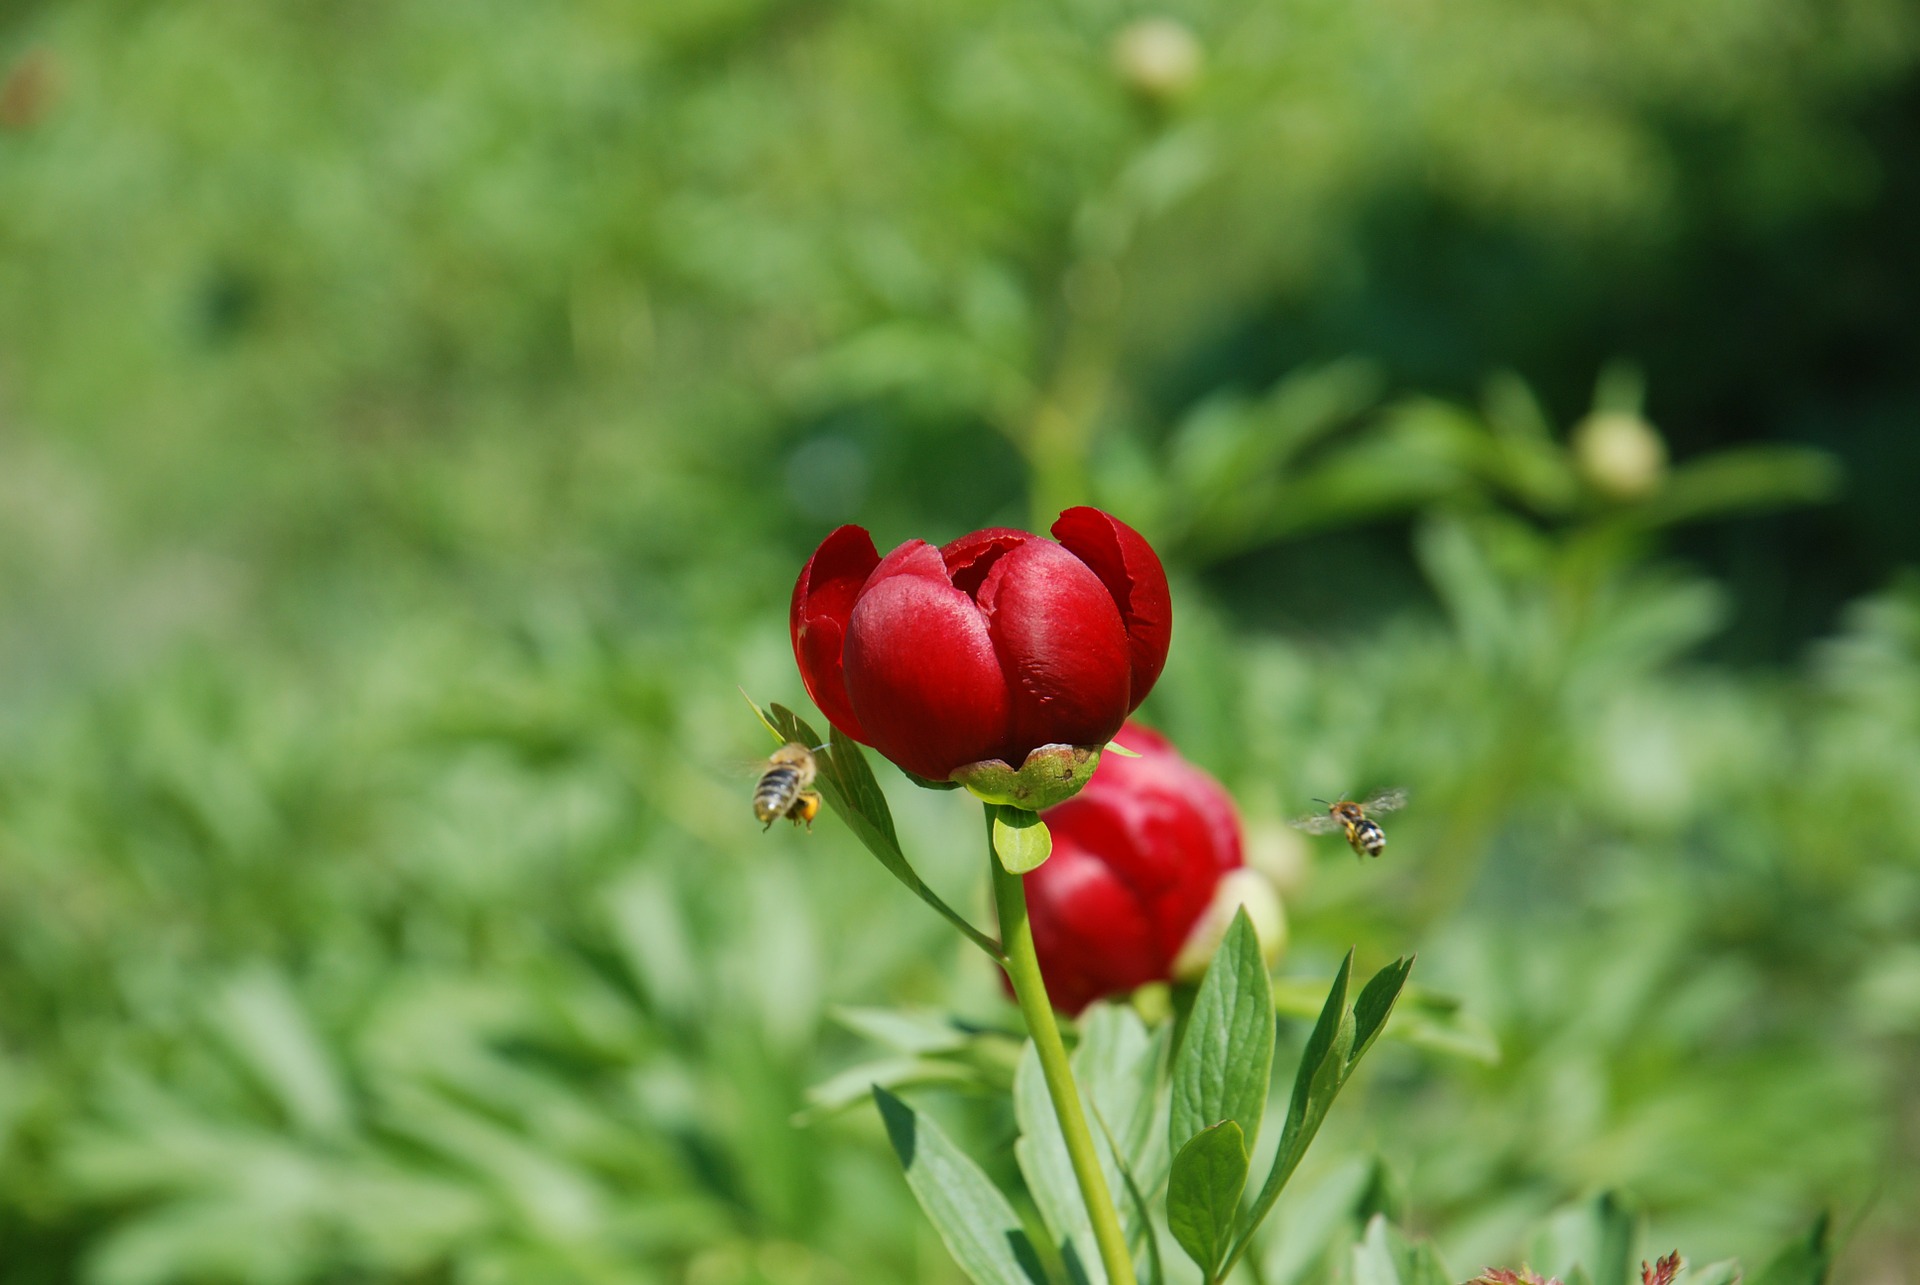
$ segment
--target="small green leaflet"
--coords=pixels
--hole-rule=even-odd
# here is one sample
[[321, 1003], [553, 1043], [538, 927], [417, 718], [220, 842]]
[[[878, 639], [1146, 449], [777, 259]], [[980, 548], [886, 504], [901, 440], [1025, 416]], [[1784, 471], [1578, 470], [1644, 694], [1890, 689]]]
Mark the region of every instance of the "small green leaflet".
[[1005, 869], [1012, 874], [1024, 874], [1038, 868], [1051, 854], [1051, 834], [1038, 813], [1004, 805], [990, 805], [993, 810], [992, 842], [996, 855]]
[[1185, 1144], [1173, 1160], [1167, 1198], [1168, 1225], [1175, 1239], [1199, 1267], [1209, 1282], [1217, 1279], [1217, 1271], [1230, 1246], [1250, 1163], [1243, 1133], [1235, 1120], [1227, 1119], [1202, 1131]]

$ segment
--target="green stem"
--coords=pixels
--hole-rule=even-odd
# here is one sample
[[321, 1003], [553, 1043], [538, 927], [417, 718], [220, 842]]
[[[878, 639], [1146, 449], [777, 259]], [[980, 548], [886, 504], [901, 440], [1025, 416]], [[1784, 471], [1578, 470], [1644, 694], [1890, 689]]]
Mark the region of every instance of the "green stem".
[[1132, 1260], [1070, 1069], [1068, 1057], [1040, 971], [1021, 876], [1007, 872], [991, 847], [992, 805], [987, 808], [989, 841], [988, 854], [1001, 933], [1002, 960], [1035, 1047], [1110, 1285], [1137, 1285]]

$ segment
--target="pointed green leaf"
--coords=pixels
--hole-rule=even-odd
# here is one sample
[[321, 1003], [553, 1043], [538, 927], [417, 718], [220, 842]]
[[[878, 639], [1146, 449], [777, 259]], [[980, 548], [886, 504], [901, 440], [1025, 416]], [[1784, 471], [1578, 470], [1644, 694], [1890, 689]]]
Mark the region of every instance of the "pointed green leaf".
[[1243, 1133], [1236, 1121], [1229, 1119], [1197, 1133], [1173, 1159], [1167, 1197], [1168, 1226], [1176, 1240], [1211, 1282], [1229, 1247], [1247, 1177], [1249, 1159]]
[[1107, 1145], [1107, 1153], [1115, 1158], [1121, 1180], [1121, 1185], [1128, 1197], [1127, 1212], [1130, 1219], [1129, 1246], [1137, 1253], [1136, 1241], [1144, 1239], [1148, 1265], [1147, 1285], [1164, 1285], [1165, 1276], [1157, 1235], [1142, 1187], [1132, 1167], [1120, 1152], [1120, 1144], [1095, 1106], [1093, 1114]]
[[1012, 874], [1024, 874], [1038, 868], [1051, 853], [1051, 834], [1038, 813], [1005, 805], [991, 805], [993, 809], [992, 841], [995, 852], [1004, 868]]
[[1045, 1285], [1045, 1271], [1028, 1235], [1008, 1202], [970, 1157], [953, 1145], [937, 1125], [877, 1085], [872, 1091], [890, 1140], [906, 1174], [910, 1188], [956, 1262], [976, 1285]]
[[1244, 909], [1238, 911], [1199, 989], [1173, 1068], [1169, 1143], [1175, 1153], [1202, 1130], [1224, 1120], [1235, 1120], [1249, 1145], [1257, 1137], [1269, 1085], [1275, 1040], [1275, 1019], [1269, 975], [1252, 925]]
[[[858, 745], [834, 728], [826, 749], [815, 751], [818, 768], [815, 785], [828, 805], [893, 876], [993, 958], [1003, 957], [998, 943], [971, 924], [921, 880], [901, 850], [886, 800]], [[809, 724], [778, 703], [760, 716], [776, 736], [812, 747], [823, 744]]]
[[1339, 968], [1301, 1058], [1288, 1110], [1287, 1129], [1293, 1133], [1306, 1118], [1315, 1083], [1327, 1063], [1342, 1026], [1352, 1021], [1346, 1006], [1354, 952], [1350, 950]]
[[1356, 1029], [1353, 1047], [1347, 1058], [1349, 1072], [1381, 1034], [1410, 973], [1414, 960], [1410, 956], [1395, 961], [1376, 974], [1363, 989], [1354, 1007]]
[[1697, 1269], [1689, 1269], [1683, 1280], [1686, 1285], [1739, 1285], [1741, 1274], [1738, 1260], [1728, 1259], [1709, 1264]]
[[1376, 1214], [1369, 1220], [1364, 1238], [1352, 1248], [1352, 1285], [1451, 1285], [1455, 1278], [1449, 1273], [1430, 1241], [1410, 1241], [1382, 1215]]
[[1344, 1079], [1356, 1029], [1355, 1019], [1347, 1004], [1353, 954], [1351, 949], [1340, 967], [1301, 1058], [1281, 1140], [1268, 1175], [1250, 1209], [1243, 1216], [1226, 1263], [1228, 1271], [1245, 1250], [1260, 1222], [1266, 1217], [1314, 1137]]
[[1831, 1247], [1829, 1241], [1830, 1223], [1828, 1215], [1823, 1213], [1804, 1236], [1788, 1245], [1754, 1278], [1753, 1285], [1825, 1285], [1831, 1262]]
[[1605, 1192], [1595, 1199], [1596, 1247], [1590, 1266], [1596, 1285], [1639, 1285], [1635, 1253], [1641, 1232], [1642, 1216], [1638, 1206], [1617, 1193]]
[[[1457, 998], [1410, 985], [1404, 987], [1380, 1038], [1403, 1042], [1424, 1050], [1492, 1065], [1500, 1062], [1499, 1044], [1484, 1021], [1464, 1009]], [[1320, 1012], [1328, 984], [1323, 980], [1284, 977], [1274, 983], [1276, 1010], [1281, 1017], [1312, 1019]]]

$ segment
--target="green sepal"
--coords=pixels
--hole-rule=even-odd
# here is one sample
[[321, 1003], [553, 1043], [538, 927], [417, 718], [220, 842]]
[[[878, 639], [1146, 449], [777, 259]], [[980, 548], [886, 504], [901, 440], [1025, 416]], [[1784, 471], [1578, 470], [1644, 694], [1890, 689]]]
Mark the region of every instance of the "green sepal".
[[1018, 770], [1003, 760], [991, 759], [964, 765], [953, 772], [950, 779], [966, 788], [984, 802], [1036, 812], [1071, 798], [1085, 786], [1098, 766], [1102, 747], [1050, 744], [1032, 750]]

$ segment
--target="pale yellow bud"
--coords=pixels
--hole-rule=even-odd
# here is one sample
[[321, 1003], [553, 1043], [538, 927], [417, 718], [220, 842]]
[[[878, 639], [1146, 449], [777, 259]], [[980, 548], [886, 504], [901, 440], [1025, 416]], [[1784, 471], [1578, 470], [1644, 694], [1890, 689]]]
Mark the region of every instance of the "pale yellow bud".
[[1659, 488], [1667, 468], [1667, 447], [1655, 428], [1640, 415], [1623, 411], [1595, 411], [1573, 429], [1571, 444], [1578, 470], [1596, 490], [1612, 498], [1624, 500], [1640, 498]]
[[1287, 925], [1281, 900], [1266, 876], [1248, 867], [1230, 872], [1220, 880], [1211, 903], [1191, 929], [1173, 965], [1173, 975], [1179, 980], [1194, 981], [1202, 977], [1233, 921], [1236, 911], [1244, 907], [1260, 944], [1262, 955], [1270, 966], [1278, 961], [1287, 941]]
[[1204, 63], [1204, 51], [1194, 33], [1184, 24], [1169, 17], [1150, 17], [1133, 21], [1117, 33], [1112, 46], [1112, 62], [1120, 78], [1134, 91], [1152, 99], [1168, 101], [1184, 96], [1197, 82]]

